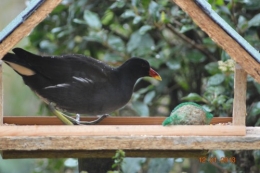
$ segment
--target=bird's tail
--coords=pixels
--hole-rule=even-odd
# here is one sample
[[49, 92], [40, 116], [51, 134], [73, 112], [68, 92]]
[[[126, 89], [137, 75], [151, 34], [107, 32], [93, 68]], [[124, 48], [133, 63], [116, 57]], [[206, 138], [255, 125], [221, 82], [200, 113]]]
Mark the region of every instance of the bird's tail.
[[23, 59], [16, 56], [15, 54], [11, 53], [7, 53], [3, 58], [2, 60], [8, 65], [15, 70], [18, 74], [26, 76], [31, 76], [35, 74], [35, 72], [31, 69], [29, 68], [27, 64]]

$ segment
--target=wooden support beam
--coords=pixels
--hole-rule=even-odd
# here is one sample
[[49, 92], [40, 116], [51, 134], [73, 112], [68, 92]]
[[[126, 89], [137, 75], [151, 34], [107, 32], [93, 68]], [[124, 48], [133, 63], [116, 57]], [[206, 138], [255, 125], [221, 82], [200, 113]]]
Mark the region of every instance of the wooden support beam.
[[17, 28], [0, 44], [0, 58], [1, 58], [10, 50], [23, 38], [29, 34], [33, 29], [35, 27], [44, 19], [48, 16], [48, 14], [52, 12], [52, 10], [62, 1], [60, 0], [46, 0], [36, 11], [38, 12], [33, 12], [30, 17], [26, 20]]
[[246, 125], [246, 94], [247, 78], [247, 74], [239, 64], [236, 64], [235, 68], [234, 85], [234, 93], [233, 112], [233, 125]]
[[[161, 135], [154, 132], [146, 133], [135, 135], [118, 135], [118, 133], [109, 135], [92, 135], [90, 131], [84, 130], [82, 132], [81, 126], [77, 127], [80, 129], [76, 134], [76, 130], [72, 130], [73, 126], [68, 127], [62, 134], [59, 130], [61, 126], [54, 128], [58, 130], [60, 136], [56, 136], [57, 132], [53, 132], [48, 134], [42, 135], [42, 133], [38, 134], [39, 133], [41, 125], [38, 130], [36, 125], [34, 134], [30, 135], [26, 132], [21, 131], [20, 134], [14, 134], [6, 129], [6, 133], [12, 136], [2, 136], [0, 139], [0, 150], [5, 151], [11, 150], [22, 151], [57, 150], [61, 150], [65, 151], [70, 150], [115, 150], [119, 149], [128, 150], [197, 150], [212, 150], [216, 149], [227, 150], [249, 150], [260, 149], [260, 127], [246, 127], [246, 135], [242, 136], [229, 136], [225, 135], [219, 136], [199, 136], [192, 133], [194, 129], [190, 125], [190, 135], [188, 136], [181, 135], [177, 136], [167, 132], [167, 133], [162, 132]], [[206, 126], [201, 130], [208, 131], [211, 127]], [[183, 126], [184, 130], [182, 131], [187, 131], [188, 127]], [[236, 126], [235, 126], [234, 130], [242, 130]], [[173, 128], [164, 128], [171, 132]], [[158, 130], [155, 126], [149, 126], [157, 130]], [[73, 133], [68, 133], [71, 129]], [[181, 126], [178, 130], [182, 130]], [[223, 127], [224, 130], [227, 127]], [[150, 134], [154, 133], [154, 135]]]
[[[161, 125], [165, 118], [166, 117], [139, 117], [136, 116], [132, 117], [108, 117], [101, 121], [98, 125]], [[20, 117], [14, 116], [4, 116], [4, 123], [8, 124], [23, 125], [64, 125], [57, 117], [51, 116], [35, 116], [31, 117], [31, 116], [24, 117], [18, 116]], [[215, 117], [211, 120], [211, 124], [215, 124], [232, 122], [232, 117]], [[82, 122], [83, 121], [92, 121], [96, 119], [98, 117], [81, 117]]]
[[[60, 151], [55, 150], [41, 151], [43, 150], [31, 151], [23, 151], [11, 150], [9, 151], [3, 151], [1, 155], [3, 159], [8, 159], [29, 158], [112, 158], [115, 154], [116, 150], [67, 150], [58, 150]], [[126, 157], [139, 157], [160, 158], [170, 158], [168, 157], [175, 158], [181, 157], [184, 158], [196, 158], [203, 157], [207, 156], [208, 152], [208, 150], [124, 150], [126, 154]]]
[[2, 78], [3, 80], [3, 72], [2, 71], [3, 69], [1, 61], [0, 64], [1, 62], [0, 67], [0, 126], [3, 125], [3, 93], [4, 95], [3, 90], [3, 83]]
[[235, 61], [241, 65], [243, 69], [257, 81], [260, 83], [260, 64], [242, 47], [238, 44], [236, 40], [229, 36], [227, 32], [225, 31], [215, 22], [203, 11], [201, 9], [195, 2], [194, 0], [173, 0], [176, 4], [182, 8], [185, 12], [189, 14], [189, 15], [198, 26], [209, 35], [209, 37], [227, 52]]

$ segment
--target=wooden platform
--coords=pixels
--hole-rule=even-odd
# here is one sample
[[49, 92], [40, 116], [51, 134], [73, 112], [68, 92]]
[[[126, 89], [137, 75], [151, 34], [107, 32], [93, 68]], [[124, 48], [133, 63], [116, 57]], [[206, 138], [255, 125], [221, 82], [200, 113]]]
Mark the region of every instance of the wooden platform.
[[[11, 124], [0, 126], [0, 148], [3, 158], [35, 158], [48, 157], [52, 158], [73, 157], [79, 158], [94, 157], [111, 157], [116, 149], [122, 149], [126, 151], [128, 157], [193, 157], [205, 155], [205, 150], [221, 149], [224, 150], [235, 150], [260, 149], [260, 128], [252, 127], [224, 125], [190, 126], [175, 126], [163, 127], [161, 124], [165, 117], [152, 117], [148, 118], [134, 117], [110, 117], [104, 120], [102, 125], [80, 126], [50, 125], [42, 125], [45, 124], [50, 124], [50, 121], [60, 123], [56, 117], [4, 117], [4, 122]], [[213, 124], [231, 122], [232, 118], [214, 118], [212, 121]], [[90, 120], [95, 117], [87, 117], [83, 120]]]

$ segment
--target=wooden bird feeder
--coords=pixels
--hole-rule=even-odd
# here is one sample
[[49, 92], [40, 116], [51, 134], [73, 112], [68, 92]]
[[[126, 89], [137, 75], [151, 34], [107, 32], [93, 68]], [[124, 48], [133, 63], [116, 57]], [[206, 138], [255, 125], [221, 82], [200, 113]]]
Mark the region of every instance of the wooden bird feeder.
[[[3, 116], [3, 105], [2, 74], [0, 76], [1, 83], [0, 88], [0, 150], [3, 158], [29, 158], [72, 157], [80, 158], [93, 157], [110, 157], [114, 155], [114, 151], [118, 149], [122, 149], [126, 151], [126, 157], [180, 157], [185, 151], [208, 150], [220, 149], [223, 150], [245, 150], [260, 149], [260, 127], [245, 127], [246, 111], [246, 80], [247, 74], [251, 75], [257, 82], [260, 82], [260, 54], [253, 48], [241, 37], [226, 24], [211, 8], [205, 0], [172, 0], [179, 6], [189, 15], [200, 28], [204, 31], [236, 61], [234, 91], [233, 118], [213, 118], [212, 124], [224, 122], [232, 122], [232, 125], [222, 126], [206, 125], [200, 126], [177, 126], [163, 127], [161, 124], [165, 117], [151, 117], [147, 118], [137, 117], [110, 117], [105, 119], [100, 125], [82, 126], [65, 126], [55, 117], [19, 117]], [[10, 50], [52, 11], [62, 0], [34, 0], [31, 5], [0, 33], [0, 59]], [[94, 117], [86, 117], [81, 120], [89, 121], [94, 119]], [[176, 150], [180, 151], [177, 155]]]

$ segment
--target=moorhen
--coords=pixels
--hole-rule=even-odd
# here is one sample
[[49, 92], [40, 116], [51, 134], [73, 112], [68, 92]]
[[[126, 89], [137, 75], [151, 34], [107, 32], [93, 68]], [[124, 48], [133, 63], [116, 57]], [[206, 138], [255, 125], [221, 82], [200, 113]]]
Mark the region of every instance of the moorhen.
[[[75, 54], [58, 56], [42, 56], [33, 54], [20, 48], [14, 48], [12, 53], [8, 53], [1, 59], [17, 72], [23, 79], [24, 83], [30, 87], [43, 101], [49, 105], [56, 115], [57, 111], [82, 114], [99, 115], [106, 114], [93, 123], [95, 123], [104, 118], [108, 113], [116, 110], [122, 107], [130, 100], [136, 80], [142, 77], [149, 76], [161, 81], [160, 75], [152, 69], [147, 61], [143, 59], [134, 57], [129, 59], [120, 66], [118, 67], [112, 67], [96, 59], [82, 55]], [[79, 124], [79, 118], [75, 121], [70, 118], [73, 121]], [[63, 114], [63, 116], [69, 117]]]

